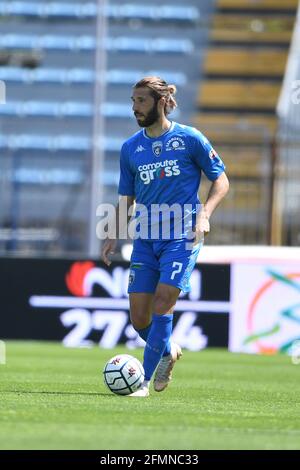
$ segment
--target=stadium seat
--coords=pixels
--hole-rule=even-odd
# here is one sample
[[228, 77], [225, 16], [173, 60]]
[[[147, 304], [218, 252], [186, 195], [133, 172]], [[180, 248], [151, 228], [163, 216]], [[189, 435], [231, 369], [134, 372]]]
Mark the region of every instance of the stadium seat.
[[284, 73], [287, 56], [286, 51], [281, 49], [267, 48], [256, 49], [239, 47], [233, 48], [212, 47], [209, 50], [204, 63], [204, 72], [209, 75], [240, 76], [256, 77], [260, 76], [271, 77], [282, 77]]
[[280, 92], [281, 84], [269, 82], [252, 81], [248, 82], [240, 80], [216, 80], [215, 79], [205, 81], [200, 87], [198, 98], [199, 106], [212, 109], [234, 109], [243, 110], [247, 109], [274, 110]]
[[[68, 84], [85, 83], [90, 84], [94, 82], [95, 78], [95, 73], [93, 69], [79, 68], [74, 69], [42, 68], [33, 69], [14, 67], [0, 67], [0, 80], [24, 83], [32, 83], [36, 82], [45, 83], [55, 83]], [[123, 70], [114, 69], [106, 71], [105, 78], [106, 83], [119, 85], [122, 84], [126, 84], [130, 85], [136, 81], [142, 76], [155, 75], [160, 75], [165, 77], [167, 81], [171, 82], [178, 86], [183, 86], [187, 83], [187, 78], [185, 74], [180, 72], [175, 72], [151, 70]]]
[[277, 44], [288, 45], [290, 41], [294, 24], [294, 16], [268, 16], [264, 15], [220, 14], [214, 16], [210, 37], [212, 41], [223, 44], [224, 42], [235, 43], [240, 46], [243, 43], [249, 43], [250, 45], [256, 42], [268, 44]]
[[264, 196], [264, 186], [255, 178], [251, 179], [251, 175], [248, 176], [243, 179], [235, 180], [232, 186], [232, 193], [224, 202], [223, 209], [225, 212], [229, 210], [254, 211], [259, 211], [262, 205], [262, 201]]
[[[85, 4], [80, 4], [79, 2], [69, 3], [64, 2], [38, 3], [28, 1], [24, 2], [16, 1], [0, 1], [0, 15], [7, 16], [12, 16], [50, 18], [71, 18], [79, 20], [87, 18], [95, 18], [98, 10], [96, 2], [89, 2]], [[107, 4], [105, 11], [105, 15], [110, 19], [117, 19], [118, 21], [126, 19], [141, 19], [151, 21], [159, 21], [194, 22], [198, 20], [200, 16], [199, 11], [195, 6], [184, 6], [162, 5], [158, 8], [154, 6], [125, 3], [121, 5]]]
[[[94, 110], [92, 103], [80, 102], [71, 102], [29, 101], [8, 101], [5, 106], [0, 107], [0, 116], [18, 116], [22, 117], [33, 116], [55, 117], [60, 118], [68, 117], [87, 118], [93, 118]], [[101, 108], [101, 114], [108, 118], [134, 118], [130, 104], [107, 102], [102, 104]], [[175, 117], [179, 115], [179, 110], [175, 110], [173, 116]]]
[[[53, 151], [63, 150], [64, 151], [91, 151], [92, 147], [92, 143], [90, 138], [82, 136], [66, 135], [62, 134], [56, 137], [47, 135], [23, 134], [17, 134], [13, 135], [0, 135], [0, 148], [19, 149], [33, 149]], [[118, 138], [107, 137], [103, 145], [103, 140], [99, 138], [99, 146], [104, 145], [105, 150], [112, 152], [119, 152], [119, 151], [124, 139]]]
[[[46, 50], [93, 51], [95, 48], [95, 38], [92, 36], [67, 36], [43, 35], [5, 34], [0, 37], [0, 47], [7, 49], [35, 49]], [[136, 38], [126, 37], [116, 37], [114, 38], [108, 38], [105, 42], [105, 49], [112, 52], [119, 51], [153, 53], [191, 54], [194, 48], [191, 40], [187, 39], [178, 39], [154, 38], [156, 39], [141, 37]]]
[[[82, 172], [79, 168], [75, 169], [61, 169], [58, 167], [53, 169], [45, 168], [24, 168], [20, 169], [15, 173], [14, 178], [15, 183], [30, 185], [45, 185], [45, 184], [69, 186], [76, 186], [84, 183], [84, 176]], [[103, 173], [107, 185], [118, 185], [118, 176], [117, 172], [105, 171]], [[43, 158], [41, 154], [39, 158]]]
[[230, 177], [231, 178], [259, 178], [266, 173], [266, 167], [267, 162], [264, 162], [265, 158], [265, 150], [260, 146], [243, 146], [239, 145], [225, 146], [220, 145], [217, 149], [220, 155], [226, 163], [226, 170]]
[[194, 125], [197, 128], [209, 137], [214, 143], [236, 141], [237, 139], [237, 134], [242, 142], [247, 142], [252, 143], [264, 141], [269, 141], [275, 133], [277, 126], [277, 118], [275, 114], [267, 114], [245, 113], [241, 114], [229, 112], [228, 113], [212, 112], [206, 112], [202, 111], [194, 117]]
[[298, 0], [237, 0], [217, 0], [217, 6], [219, 9], [230, 10], [235, 9], [244, 10], [261, 10], [259, 9], [275, 11], [276, 10], [295, 10], [298, 4]]

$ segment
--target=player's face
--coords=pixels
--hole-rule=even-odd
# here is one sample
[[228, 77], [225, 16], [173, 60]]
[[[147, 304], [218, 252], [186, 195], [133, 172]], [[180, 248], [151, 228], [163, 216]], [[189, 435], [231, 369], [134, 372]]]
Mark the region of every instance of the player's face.
[[159, 118], [159, 114], [158, 110], [157, 101], [151, 96], [149, 88], [139, 88], [134, 90], [132, 98], [133, 103], [132, 108], [138, 124], [141, 127], [148, 127], [154, 124]]

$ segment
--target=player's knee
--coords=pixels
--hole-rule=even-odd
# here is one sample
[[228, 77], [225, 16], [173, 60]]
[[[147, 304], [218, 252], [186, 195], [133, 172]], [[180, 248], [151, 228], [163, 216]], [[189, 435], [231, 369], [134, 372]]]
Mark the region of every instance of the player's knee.
[[160, 295], [155, 296], [154, 301], [153, 308], [154, 306], [154, 312], [160, 314], [165, 314], [169, 312], [172, 308], [174, 304], [174, 303], [173, 299], [169, 296], [168, 295], [164, 295], [158, 294]]

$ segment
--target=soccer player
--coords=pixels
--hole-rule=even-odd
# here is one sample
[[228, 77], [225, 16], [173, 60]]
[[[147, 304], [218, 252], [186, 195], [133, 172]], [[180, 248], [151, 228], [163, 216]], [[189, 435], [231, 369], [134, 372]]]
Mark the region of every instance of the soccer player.
[[[181, 291], [189, 292], [189, 279], [197, 259], [204, 235], [210, 230], [210, 216], [230, 188], [223, 162], [204, 135], [194, 128], [176, 123], [168, 118], [169, 113], [177, 107], [175, 98], [176, 86], [167, 84], [161, 77], [151, 76], [142, 79], [133, 86], [132, 108], [138, 124], [142, 129], [129, 138], [122, 146], [120, 161], [119, 201], [114, 221], [118, 235], [120, 228], [118, 218], [125, 215], [128, 224], [128, 210], [135, 202], [139, 213], [131, 260], [128, 291], [129, 295], [131, 323], [145, 343], [144, 360], [145, 380], [143, 386], [131, 396], [145, 397], [149, 395], [150, 382], [154, 373], [154, 390], [158, 392], [163, 391], [171, 381], [173, 367], [182, 354], [181, 349], [178, 345], [170, 341], [174, 306]], [[205, 204], [201, 205], [198, 196], [198, 192], [202, 170], [212, 183]], [[107, 265], [111, 264], [110, 255], [115, 252], [117, 240], [113, 237], [105, 239], [102, 249], [102, 259]]]

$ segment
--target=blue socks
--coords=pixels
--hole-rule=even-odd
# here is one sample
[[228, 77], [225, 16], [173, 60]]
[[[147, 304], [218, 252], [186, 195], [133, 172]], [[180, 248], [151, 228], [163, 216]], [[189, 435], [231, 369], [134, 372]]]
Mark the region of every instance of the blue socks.
[[147, 339], [153, 323], [152, 321], [146, 328], [138, 330], [136, 330], [141, 338], [146, 342], [147, 342]]
[[171, 350], [170, 337], [172, 332], [173, 314], [153, 314], [152, 323], [147, 327], [141, 330], [138, 330], [139, 335], [146, 341], [146, 345], [144, 353], [144, 362], [143, 364], [145, 372], [145, 380], [150, 381], [151, 378], [162, 356], [170, 354]]
[[[138, 330], [136, 330], [141, 338], [146, 342], [147, 342], [148, 336], [152, 326], [152, 324], [156, 325], [157, 322], [159, 325], [159, 317], [162, 315], [158, 315], [154, 314], [153, 317], [152, 321], [146, 328]], [[166, 356], [170, 354], [171, 352], [171, 344], [170, 340], [169, 340], [166, 345], [165, 349], [163, 353], [163, 356]], [[171, 324], [173, 320], [173, 317], [171, 314]], [[156, 328], [155, 325], [154, 328]]]

